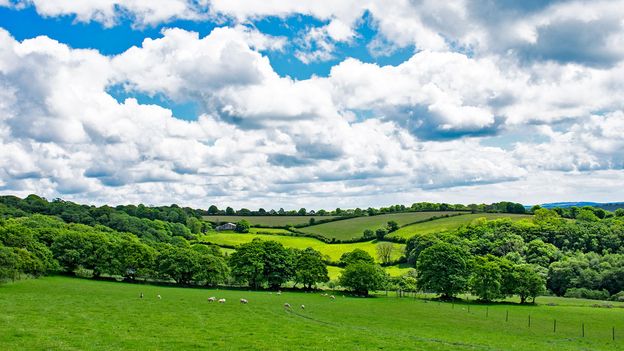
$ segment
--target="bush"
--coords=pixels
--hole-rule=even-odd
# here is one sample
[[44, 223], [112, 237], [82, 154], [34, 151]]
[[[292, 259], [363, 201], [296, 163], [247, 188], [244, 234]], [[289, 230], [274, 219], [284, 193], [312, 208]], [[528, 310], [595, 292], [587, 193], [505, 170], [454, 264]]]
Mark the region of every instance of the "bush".
[[620, 292], [611, 296], [610, 300], [615, 301], [624, 302], [624, 291], [620, 291]]
[[585, 288], [571, 288], [566, 291], [564, 296], [570, 298], [581, 298], [599, 300], [605, 300], [609, 299], [609, 295], [608, 291], [604, 290], [593, 290]]

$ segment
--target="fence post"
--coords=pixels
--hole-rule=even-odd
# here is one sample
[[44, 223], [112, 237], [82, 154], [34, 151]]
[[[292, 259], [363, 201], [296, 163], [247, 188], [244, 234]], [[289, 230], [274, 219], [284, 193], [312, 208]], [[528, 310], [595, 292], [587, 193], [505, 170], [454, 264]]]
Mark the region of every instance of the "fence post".
[[557, 332], [556, 331], [556, 318], [553, 323], [553, 333]]

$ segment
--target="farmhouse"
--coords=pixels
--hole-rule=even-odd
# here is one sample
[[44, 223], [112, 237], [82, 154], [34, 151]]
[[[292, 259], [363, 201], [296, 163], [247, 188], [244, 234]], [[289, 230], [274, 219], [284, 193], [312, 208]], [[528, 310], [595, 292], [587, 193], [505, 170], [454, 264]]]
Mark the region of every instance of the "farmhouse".
[[215, 229], [218, 231], [231, 230], [235, 230], [236, 226], [234, 223], [226, 223], [216, 227]]

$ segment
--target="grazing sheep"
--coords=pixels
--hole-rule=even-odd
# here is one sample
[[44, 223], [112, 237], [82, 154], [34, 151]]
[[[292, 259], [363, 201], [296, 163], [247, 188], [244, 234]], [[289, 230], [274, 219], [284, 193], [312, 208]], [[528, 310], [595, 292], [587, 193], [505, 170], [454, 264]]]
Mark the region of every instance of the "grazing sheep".
[[224, 298], [222, 298], [217, 301], [220, 303], [225, 303], [226, 301], [226, 299]]
[[144, 296], [143, 292], [140, 293], [140, 298], [142, 299]]
[[305, 305], [301, 304], [303, 305], [300, 306], [302, 310], [305, 310]]
[[161, 299], [161, 295], [159, 293], [157, 296], [158, 299]]
[[291, 308], [291, 305], [288, 303], [284, 303], [284, 307], [287, 308]]
[[333, 299], [331, 300], [335, 299], [335, 296], [333, 295], [328, 296], [331, 298], [329, 299]]
[[281, 295], [281, 291], [278, 290], [279, 291], [275, 294], [280, 295]]
[[209, 297], [208, 300], [208, 302], [215, 302], [216, 301], [216, 297]]
[[248, 300], [241, 298], [240, 301], [241, 304], [247, 304], [248, 302]]

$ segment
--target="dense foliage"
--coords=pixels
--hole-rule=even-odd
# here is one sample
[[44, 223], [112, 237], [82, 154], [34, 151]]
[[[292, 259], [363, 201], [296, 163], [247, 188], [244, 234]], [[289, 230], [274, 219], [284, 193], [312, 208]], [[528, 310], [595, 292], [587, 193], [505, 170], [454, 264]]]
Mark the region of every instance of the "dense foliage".
[[416, 235], [407, 241], [406, 258], [417, 268], [419, 285], [423, 289], [440, 293], [446, 298], [467, 290], [487, 301], [518, 294], [523, 302], [547, 291], [557, 295], [590, 298], [619, 298], [624, 290], [624, 217], [608, 213], [598, 216], [603, 210], [579, 209], [574, 220], [561, 218], [558, 211], [536, 208], [533, 218], [515, 222], [505, 219], [489, 221], [482, 218], [452, 232]]

